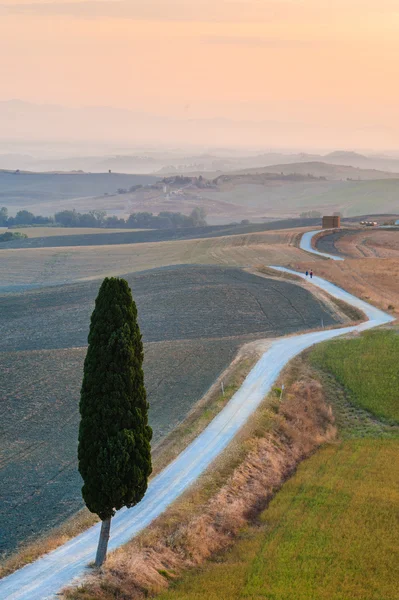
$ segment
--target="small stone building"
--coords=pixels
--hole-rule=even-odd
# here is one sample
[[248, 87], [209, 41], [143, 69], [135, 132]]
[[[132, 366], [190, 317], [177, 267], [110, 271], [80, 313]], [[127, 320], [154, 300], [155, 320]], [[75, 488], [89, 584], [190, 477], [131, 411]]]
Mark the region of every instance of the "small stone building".
[[340, 220], [340, 216], [335, 215], [333, 216], [323, 216], [322, 221], [322, 225], [323, 229], [329, 229], [340, 228], [341, 225]]

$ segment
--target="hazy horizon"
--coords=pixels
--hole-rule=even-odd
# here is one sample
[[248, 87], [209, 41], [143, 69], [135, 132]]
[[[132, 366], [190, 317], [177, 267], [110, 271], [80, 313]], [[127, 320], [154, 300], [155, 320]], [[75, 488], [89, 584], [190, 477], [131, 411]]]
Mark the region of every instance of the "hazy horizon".
[[[166, 5], [162, 0], [45, 0], [0, 0], [0, 123], [3, 139], [22, 140], [106, 141], [131, 145], [150, 144], [176, 144], [264, 148], [338, 149], [351, 150], [367, 148], [376, 151], [398, 150], [399, 133], [397, 59], [399, 52], [399, 7], [394, 0], [335, 0], [333, 6], [326, 0], [198, 0], [194, 7], [186, 0], [174, 0]], [[23, 114], [25, 109], [12, 99], [35, 105], [35, 115]]]

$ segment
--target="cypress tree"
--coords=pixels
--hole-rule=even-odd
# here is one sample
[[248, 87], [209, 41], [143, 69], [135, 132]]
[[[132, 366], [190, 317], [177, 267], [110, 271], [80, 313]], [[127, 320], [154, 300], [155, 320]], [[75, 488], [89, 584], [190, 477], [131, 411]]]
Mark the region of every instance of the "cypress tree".
[[127, 282], [119, 278], [106, 278], [101, 285], [92, 314], [80, 401], [80, 420], [78, 455], [80, 473], [83, 479], [82, 496], [89, 510], [101, 517], [102, 523], [95, 565], [100, 566], [105, 560], [109, 536], [111, 517], [123, 506], [132, 507], [141, 500], [147, 490], [147, 479], [151, 472], [151, 442], [152, 431], [148, 424], [148, 408], [142, 367], [143, 357], [142, 338], [137, 320], [137, 309]]

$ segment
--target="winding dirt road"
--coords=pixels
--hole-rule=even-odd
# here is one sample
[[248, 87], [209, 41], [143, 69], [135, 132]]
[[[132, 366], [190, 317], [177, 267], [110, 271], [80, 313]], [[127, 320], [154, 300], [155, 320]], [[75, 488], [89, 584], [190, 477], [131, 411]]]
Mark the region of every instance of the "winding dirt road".
[[300, 249], [313, 254], [320, 256], [326, 257], [336, 261], [342, 261], [345, 259], [340, 256], [326, 253], [322, 253], [315, 249], [312, 245], [312, 239], [319, 233], [324, 230], [317, 230], [315, 231], [310, 231], [303, 234], [300, 243]]
[[[314, 277], [309, 283], [350, 304], [363, 311], [368, 320], [359, 325], [290, 336], [274, 341], [252, 370], [239, 390], [225, 407], [200, 435], [163, 471], [151, 481], [146, 496], [136, 507], [119, 511], [113, 520], [109, 548], [113, 550], [125, 543], [155, 519], [198, 478], [231, 441], [262, 401], [285, 365], [295, 356], [312, 345], [355, 331], [363, 331], [393, 321], [393, 317], [352, 295], [340, 288], [318, 277]], [[5, 600], [42, 600], [54, 598], [61, 589], [84, 575], [94, 556], [99, 533], [99, 524], [91, 528], [52, 552], [0, 581], [0, 599]], [[317, 232], [309, 232], [300, 248], [317, 254], [321, 254], [311, 247], [311, 239]], [[277, 270], [295, 273], [282, 267], [272, 267]], [[334, 260], [339, 258], [331, 256]]]

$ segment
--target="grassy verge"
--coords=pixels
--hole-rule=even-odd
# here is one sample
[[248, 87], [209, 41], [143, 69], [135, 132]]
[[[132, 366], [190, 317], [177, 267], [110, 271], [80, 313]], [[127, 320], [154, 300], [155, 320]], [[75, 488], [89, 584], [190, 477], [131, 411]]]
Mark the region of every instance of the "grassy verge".
[[142, 534], [123, 547], [111, 554], [101, 572], [95, 572], [81, 587], [67, 591], [64, 596], [71, 600], [108, 600], [119, 598], [126, 600], [146, 597], [161, 590], [180, 575], [186, 568], [201, 565], [205, 560], [230, 546], [245, 525], [256, 522], [260, 513], [303, 458], [311, 455], [319, 445], [335, 436], [331, 413], [324, 401], [321, 385], [312, 378], [306, 383], [302, 380], [292, 381], [281, 400], [278, 388], [268, 397], [229, 447], [195, 485], [191, 488]]
[[350, 392], [353, 404], [368, 411], [380, 419], [388, 420], [394, 423], [399, 423], [399, 373], [398, 369], [399, 359], [399, 334], [395, 331], [371, 331], [355, 338], [344, 340], [338, 340], [328, 343], [321, 344], [314, 349], [310, 355], [310, 360], [313, 365], [333, 374], [338, 381]]
[[294, 274], [287, 272], [277, 270], [264, 265], [258, 265], [256, 268], [255, 273], [258, 272], [269, 277], [282, 279], [295, 282], [302, 284], [302, 279], [298, 276]]
[[[242, 384], [245, 378], [259, 357], [257, 352], [250, 345], [244, 347], [230, 367], [223, 373], [224, 389], [224, 394], [222, 394], [220, 384], [215, 384], [201, 401], [190, 411], [185, 420], [162, 441], [153, 451], [153, 477], [171, 462], [210, 422], [227, 403]], [[60, 526], [31, 543], [22, 546], [14, 553], [8, 557], [3, 559], [0, 565], [0, 578], [9, 574], [60, 546], [98, 522], [98, 517], [84, 508]]]
[[[387, 421], [384, 415], [396, 415], [397, 397], [394, 393], [394, 379], [388, 376], [399, 362], [399, 344], [391, 338], [394, 332], [365, 333], [359, 340], [341, 340], [315, 348], [293, 362], [286, 379], [287, 385], [305, 373], [307, 379], [316, 377], [322, 383], [326, 399], [333, 408], [341, 439], [339, 443], [327, 445], [301, 464], [297, 472], [283, 487], [263, 513], [257, 525], [241, 529], [239, 541], [225, 554], [199, 568], [190, 570], [167, 591], [160, 594], [159, 600], [196, 600], [203, 597], [211, 600], [268, 599], [279, 600], [398, 600], [399, 554], [397, 545], [399, 504], [397, 482], [399, 478], [399, 428], [391, 419]], [[364, 379], [355, 375], [363, 360], [366, 365], [378, 360], [379, 368], [372, 370], [372, 388], [364, 387]], [[374, 415], [370, 410], [370, 400], [377, 391], [379, 397], [385, 397], [383, 421], [376, 417], [379, 404], [373, 403]], [[347, 389], [336, 378], [340, 373], [343, 359], [345, 363], [344, 374], [351, 387]], [[314, 364], [323, 367], [323, 371], [314, 371]], [[340, 360], [328, 362], [330, 354]], [[352, 342], [356, 342], [354, 351], [348, 351]]]
[[157, 474], [178, 456], [205, 428], [223, 408], [241, 386], [251, 369], [259, 358], [259, 354], [254, 350], [245, 351], [245, 346], [243, 351], [226, 371], [220, 379], [224, 385], [224, 393], [221, 392], [221, 382], [216, 382], [204, 398], [197, 403], [182, 423], [171, 432], [153, 451], [153, 476]]
[[339, 299], [327, 294], [328, 297], [338, 309], [344, 313], [351, 321], [356, 322], [368, 320], [362, 311], [351, 305]]

